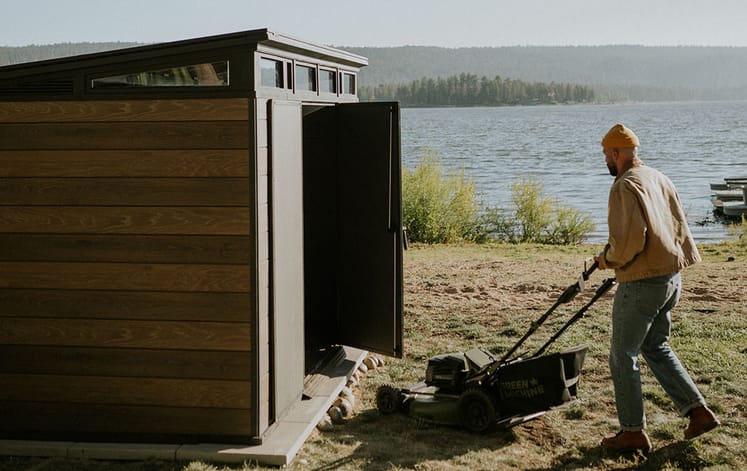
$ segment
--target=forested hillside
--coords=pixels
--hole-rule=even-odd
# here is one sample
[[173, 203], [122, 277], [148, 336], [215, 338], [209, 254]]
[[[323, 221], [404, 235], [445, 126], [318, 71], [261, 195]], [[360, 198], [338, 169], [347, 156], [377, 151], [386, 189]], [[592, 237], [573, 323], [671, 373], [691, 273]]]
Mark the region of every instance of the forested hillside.
[[[691, 47], [597, 46], [528, 46], [451, 48], [416, 46], [390, 47], [385, 48], [335, 46], [368, 58], [370, 64], [361, 71], [359, 85], [367, 90], [379, 89], [424, 82], [467, 74], [491, 81], [496, 79], [590, 87], [597, 101], [621, 100], [747, 99], [747, 47]], [[73, 43], [16, 47], [0, 47], [0, 65], [19, 63], [133, 46], [137, 43]]]
[[369, 66], [361, 72], [360, 83], [368, 85], [405, 83], [426, 78], [446, 77], [464, 72], [492, 78], [496, 76], [526, 81], [559, 82], [594, 86], [598, 99], [707, 99], [747, 98], [747, 47], [655, 47], [633, 46], [597, 46], [458, 48], [411, 46], [384, 48], [340, 46], [344, 49], [369, 58]]
[[95, 43], [88, 42], [84, 43], [64, 43], [49, 45], [33, 45], [18, 47], [0, 47], [0, 66], [28, 62], [50, 59], [69, 56], [99, 52], [115, 49], [121, 49], [138, 45], [138, 43], [122, 42], [117, 42]]
[[426, 78], [405, 84], [387, 84], [372, 86], [360, 86], [359, 95], [362, 100], [399, 100], [403, 106], [492, 106], [514, 105], [588, 103], [595, 101], [593, 88], [566, 83], [557, 83], [531, 82], [497, 77], [490, 79], [472, 74], [463, 73], [445, 78]]

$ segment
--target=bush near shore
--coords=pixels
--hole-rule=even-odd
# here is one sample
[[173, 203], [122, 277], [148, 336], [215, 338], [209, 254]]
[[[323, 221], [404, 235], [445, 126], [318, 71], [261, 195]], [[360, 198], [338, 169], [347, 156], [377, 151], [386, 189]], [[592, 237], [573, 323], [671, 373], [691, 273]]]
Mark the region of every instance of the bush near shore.
[[469, 241], [483, 243], [496, 241], [514, 243], [525, 242], [562, 245], [571, 245], [583, 242], [595, 228], [590, 217], [573, 208], [565, 206], [543, 193], [540, 183], [532, 179], [517, 179], [512, 186], [511, 207], [491, 206], [481, 208], [476, 198], [474, 182], [462, 171], [447, 173], [438, 154], [427, 148], [422, 151], [419, 163], [414, 170], [403, 169], [403, 220], [410, 241], [429, 243], [451, 243], [459, 241]]

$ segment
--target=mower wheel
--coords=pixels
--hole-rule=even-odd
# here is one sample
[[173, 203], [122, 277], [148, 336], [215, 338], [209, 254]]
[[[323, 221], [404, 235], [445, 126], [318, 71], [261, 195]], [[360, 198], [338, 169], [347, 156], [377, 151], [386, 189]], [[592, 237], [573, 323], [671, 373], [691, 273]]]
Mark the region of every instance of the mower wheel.
[[397, 411], [403, 403], [403, 397], [400, 389], [386, 383], [378, 388], [376, 396], [376, 402], [378, 410], [383, 414], [388, 415]]
[[496, 409], [492, 398], [483, 390], [479, 388], [470, 388], [461, 394], [457, 403], [457, 411], [460, 425], [467, 430], [471, 432], [480, 433], [484, 432], [496, 423]]

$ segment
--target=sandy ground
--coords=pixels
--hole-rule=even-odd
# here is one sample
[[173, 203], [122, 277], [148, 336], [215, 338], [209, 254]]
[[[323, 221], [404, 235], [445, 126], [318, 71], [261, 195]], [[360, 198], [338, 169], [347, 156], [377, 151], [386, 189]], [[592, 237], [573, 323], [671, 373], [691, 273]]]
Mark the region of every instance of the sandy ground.
[[[503, 317], [496, 314], [515, 311], [541, 311], [549, 307], [567, 287], [578, 279], [585, 267], [585, 263], [599, 248], [592, 246], [561, 250], [539, 246], [534, 248], [514, 249], [510, 246], [501, 246], [495, 249], [465, 246], [447, 249], [448, 256], [439, 258], [438, 251], [424, 247], [408, 251], [405, 266], [405, 296], [406, 308], [436, 312], [461, 312], [474, 318], [489, 322], [490, 317]], [[704, 261], [683, 271], [683, 291], [679, 309], [700, 312], [727, 312], [736, 308], [747, 309], [747, 253], [716, 245], [700, 248]], [[588, 300], [596, 287], [604, 278], [615, 276], [611, 269], [593, 273], [584, 290], [578, 297], [579, 301]], [[601, 302], [609, 301], [615, 288]], [[523, 251], [519, 256], [514, 252]]]

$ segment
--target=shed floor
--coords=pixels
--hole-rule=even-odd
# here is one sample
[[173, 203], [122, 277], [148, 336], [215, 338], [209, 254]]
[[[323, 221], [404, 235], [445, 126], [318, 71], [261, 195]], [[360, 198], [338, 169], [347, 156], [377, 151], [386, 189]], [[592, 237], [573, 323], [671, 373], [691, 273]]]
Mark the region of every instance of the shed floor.
[[350, 347], [344, 347], [345, 359], [317, 373], [326, 378], [315, 387], [313, 397], [301, 401], [265, 436], [261, 445], [243, 447], [235, 445], [211, 444], [163, 444], [107, 443], [51, 441], [0, 440], [0, 455], [11, 456], [60, 457], [100, 460], [142, 460], [153, 459], [169, 461], [198, 461], [220, 463], [240, 463], [251, 461], [277, 466], [285, 466], [289, 464], [346, 384], [348, 379], [366, 357], [368, 352]]

